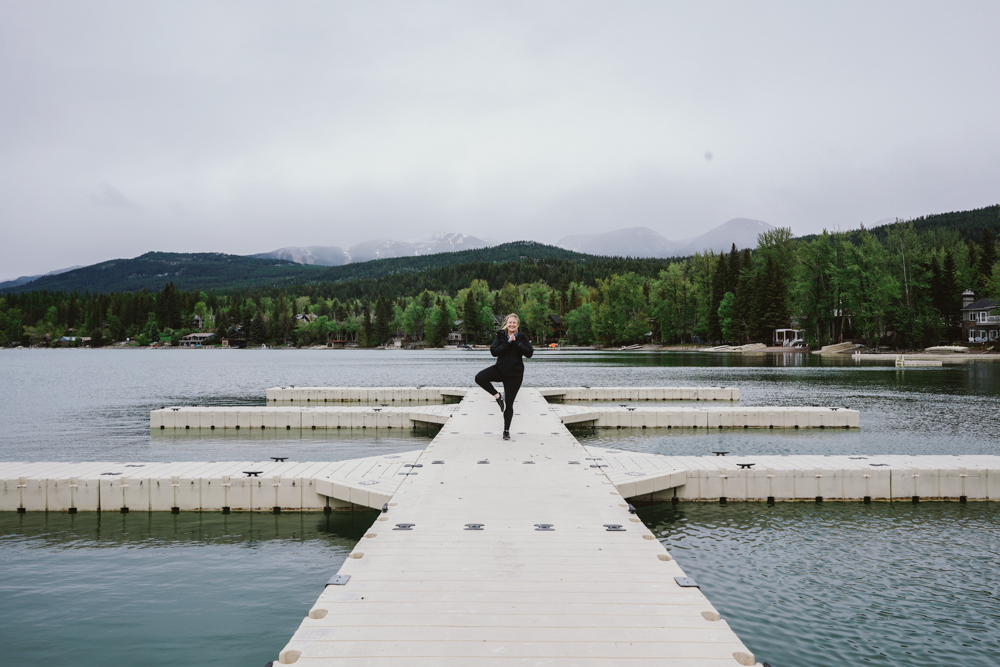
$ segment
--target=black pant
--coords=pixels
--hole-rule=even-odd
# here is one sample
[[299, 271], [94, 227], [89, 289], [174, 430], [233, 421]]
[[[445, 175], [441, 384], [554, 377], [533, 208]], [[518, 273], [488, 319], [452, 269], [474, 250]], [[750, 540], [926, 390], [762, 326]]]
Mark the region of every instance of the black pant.
[[504, 430], [509, 432], [513, 414], [513, 404], [523, 379], [523, 375], [504, 376], [494, 364], [478, 373], [475, 378], [476, 383], [492, 396], [498, 393], [491, 383], [497, 381], [502, 381], [504, 388], [505, 409], [504, 414]]

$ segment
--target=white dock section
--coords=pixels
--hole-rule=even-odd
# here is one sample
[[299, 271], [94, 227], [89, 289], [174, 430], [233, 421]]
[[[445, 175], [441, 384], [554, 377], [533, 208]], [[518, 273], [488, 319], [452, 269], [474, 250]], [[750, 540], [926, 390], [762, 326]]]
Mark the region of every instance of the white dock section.
[[[303, 511], [379, 509], [391, 499], [405, 479], [424, 468], [413, 467], [423, 451], [416, 451], [336, 462], [255, 462], [251, 461], [152, 463], [0, 463], [0, 511]], [[603, 472], [623, 497], [643, 502], [742, 500], [752, 501], [841, 500], [1000, 500], [1000, 456], [737, 456], [665, 456], [588, 446], [572, 465]]]
[[702, 408], [684, 407], [618, 406], [591, 406], [555, 405], [554, 411], [564, 424], [575, 424], [607, 428], [860, 428], [860, 412], [851, 409], [834, 407], [780, 407], [774, 406], [742, 407], [714, 406]]
[[445, 424], [456, 408], [455, 404], [430, 406], [394, 407], [318, 407], [314, 408], [286, 406], [197, 407], [177, 406], [151, 411], [150, 426], [152, 430], [177, 429], [291, 429], [404, 428]]
[[[459, 408], [455, 405], [396, 407], [310, 407], [273, 405], [252, 407], [171, 407], [150, 411], [150, 426], [153, 431], [169, 429], [282, 429], [412, 428], [420, 426], [443, 425]], [[552, 406], [553, 414], [564, 423], [601, 428], [859, 428], [860, 416], [859, 411], [843, 408], [803, 407], [743, 407], [713, 406], [704, 408], [595, 405], [583, 406], [559, 404]]]
[[275, 461], [148, 463], [0, 463], [0, 511], [274, 511], [349, 510], [356, 507], [380, 509], [397, 490], [402, 480], [422, 451], [416, 451], [336, 462], [281, 462]]
[[266, 394], [267, 402], [365, 402], [398, 403], [418, 401], [439, 401], [445, 398], [463, 398], [469, 389], [464, 387], [305, 387], [288, 386], [268, 388]]
[[740, 401], [740, 390], [735, 387], [556, 387], [537, 389], [543, 397], [572, 401], [595, 401], [604, 400], [616, 401], [620, 400], [629, 401]]
[[[462, 398], [470, 389], [466, 387], [451, 388], [439, 387], [276, 387], [267, 389], [267, 402], [313, 402], [317, 403], [362, 402], [399, 403], [417, 401], [436, 401], [445, 398]], [[542, 396], [564, 400], [579, 401], [617, 400], [638, 401], [740, 401], [740, 390], [735, 387], [551, 387], [538, 389]]]
[[473, 391], [426, 450], [380, 516], [343, 565], [333, 585], [328, 585], [279, 657], [279, 664], [356, 666], [421, 665], [448, 666], [538, 664], [557, 666], [711, 666], [754, 665], [754, 658], [697, 588], [681, 586], [675, 579], [685, 574], [644, 525], [633, 514], [613, 483], [562, 424], [537, 390], [523, 389], [517, 398], [512, 442], [501, 441], [502, 415], [487, 394]]
[[898, 456], [828, 456], [814, 455], [778, 456], [736, 455], [699, 457], [689, 456], [665, 456], [586, 446], [590, 463], [608, 466], [605, 471], [623, 496], [637, 501], [702, 500], [863, 500], [994, 500], [1000, 498], [1000, 456], [982, 455]]

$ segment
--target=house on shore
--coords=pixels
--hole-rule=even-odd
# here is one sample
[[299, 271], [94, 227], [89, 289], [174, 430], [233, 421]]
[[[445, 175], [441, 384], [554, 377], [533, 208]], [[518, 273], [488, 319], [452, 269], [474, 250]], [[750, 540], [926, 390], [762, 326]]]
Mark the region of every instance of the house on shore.
[[191, 333], [181, 338], [180, 345], [182, 347], [201, 347], [204, 343], [208, 343], [211, 339], [215, 338], [215, 333], [198, 333]]
[[996, 310], [998, 305], [996, 300], [988, 298], [975, 299], [974, 291], [966, 290], [962, 296], [963, 301], [962, 314], [962, 329], [963, 337], [971, 343], [985, 343], [1000, 341], [1000, 316], [993, 314]]

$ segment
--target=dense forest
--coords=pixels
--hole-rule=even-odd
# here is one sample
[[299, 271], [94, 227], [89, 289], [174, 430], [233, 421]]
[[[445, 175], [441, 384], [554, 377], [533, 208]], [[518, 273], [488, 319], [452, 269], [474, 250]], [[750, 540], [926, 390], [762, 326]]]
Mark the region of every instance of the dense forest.
[[[828, 233], [797, 239], [781, 228], [761, 234], [756, 248], [670, 260], [590, 257], [533, 244], [489, 254], [470, 255], [473, 261], [432, 260], [413, 258], [374, 270], [359, 264], [355, 273], [312, 274], [302, 283], [217, 290], [186, 290], [170, 281], [158, 291], [96, 293], [55, 290], [11, 293], [0, 299], [0, 345], [50, 345], [65, 337], [90, 337], [92, 345], [128, 340], [135, 344], [174, 342], [192, 330], [195, 317], [218, 336], [259, 344], [312, 345], [338, 339], [372, 347], [396, 337], [415, 343], [439, 346], [453, 330], [471, 342], [487, 342], [494, 327], [494, 317], [517, 311], [524, 327], [537, 342], [616, 345], [638, 342], [771, 342], [774, 328], [798, 327], [812, 346], [849, 340], [907, 350], [960, 338], [961, 294], [967, 289], [1000, 300], [1000, 270], [994, 223], [984, 224], [973, 235], [961, 214], [944, 214], [868, 230]], [[1000, 206], [966, 213], [969, 220], [995, 223]]]

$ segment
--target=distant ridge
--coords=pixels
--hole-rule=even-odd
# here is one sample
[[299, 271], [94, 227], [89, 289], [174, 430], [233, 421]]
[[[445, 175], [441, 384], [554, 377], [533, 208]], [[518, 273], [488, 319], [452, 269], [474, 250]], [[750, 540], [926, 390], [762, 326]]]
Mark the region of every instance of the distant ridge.
[[328, 268], [317, 274], [316, 280], [328, 282], [343, 282], [359, 280], [374, 280], [389, 275], [418, 272], [471, 263], [489, 264], [527, 260], [568, 260], [582, 262], [598, 260], [598, 257], [532, 241], [517, 241], [488, 247], [429, 255], [388, 258]]
[[684, 257], [709, 250], [717, 252], [728, 251], [734, 243], [739, 249], [756, 247], [758, 234], [775, 228], [766, 222], [744, 218], [735, 218], [697, 237], [677, 241], [673, 241], [646, 227], [632, 227], [596, 234], [567, 236], [556, 244], [561, 247], [595, 255], [655, 258]]
[[5, 291], [28, 283], [43, 277], [65, 273], [82, 267], [79, 265], [75, 266], [59, 269], [42, 274], [31, 276], [22, 276], [9, 281], [0, 282], [0, 291]]
[[3, 290], [7, 292], [20, 292], [40, 290], [108, 293], [118, 291], [159, 291], [170, 281], [180, 290], [210, 290], [254, 286], [286, 285], [305, 281], [320, 270], [282, 260], [262, 259], [218, 253], [176, 253], [150, 252], [133, 259], [116, 259], [54, 275], [41, 277], [29, 283]]
[[376, 239], [357, 244], [346, 249], [336, 246], [286, 247], [273, 251], [251, 255], [256, 258], [281, 259], [303, 264], [322, 266], [337, 266], [380, 259], [410, 256], [429, 255], [488, 247], [493, 244], [479, 238], [458, 233], [439, 233], [428, 239], [416, 242], [408, 242], [389, 239]]
[[283, 288], [302, 283], [359, 281], [372, 280], [395, 274], [412, 273], [464, 264], [486, 264], [553, 259], [586, 262], [598, 258], [530, 241], [520, 241], [490, 247], [425, 255], [379, 259], [333, 267], [303, 265], [286, 260], [211, 253], [177, 253], [151, 252], [132, 259], [116, 259], [56, 275], [44, 277], [3, 291], [12, 293], [38, 290], [76, 292], [159, 291], [169, 281], [181, 290], [227, 290], [251, 287]]
[[[893, 227], [900, 223], [912, 223], [916, 231], [924, 232], [936, 229], [953, 231], [964, 241], [979, 241], [984, 227], [989, 229], [995, 237], [1000, 237], [1000, 205], [992, 205], [985, 208], [928, 215], [905, 220], [900, 219], [890, 222], [867, 227], [868, 231], [878, 238], [884, 238]], [[860, 233], [859, 229], [846, 230], [846, 234], [853, 239]], [[798, 238], [802, 241], [808, 241], [816, 238], [819, 234], [809, 234]]]

